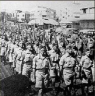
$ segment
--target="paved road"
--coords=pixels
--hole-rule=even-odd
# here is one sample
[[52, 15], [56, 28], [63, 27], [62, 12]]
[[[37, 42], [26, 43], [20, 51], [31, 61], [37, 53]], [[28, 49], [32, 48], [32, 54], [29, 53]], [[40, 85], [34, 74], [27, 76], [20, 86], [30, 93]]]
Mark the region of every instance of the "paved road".
[[12, 72], [9, 66], [10, 65], [5, 65], [4, 67], [3, 63], [0, 62], [0, 80], [1, 80], [8, 77], [12, 75]]
[[[12, 72], [8, 64], [4, 66], [3, 63], [0, 63], [0, 80], [4, 79], [4, 78], [6, 78], [12, 75]], [[82, 93], [80, 88], [76, 90], [76, 96], [82, 96]], [[54, 96], [54, 94], [53, 91], [50, 91], [48, 90], [49, 92], [47, 92], [44, 96]], [[57, 96], [65, 96], [63, 95], [63, 92], [62, 92], [63, 90], [62, 90], [58, 88], [59, 90], [61, 90], [58, 94]], [[31, 87], [34, 88], [35, 92], [32, 92], [36, 94], [31, 96], [37, 96], [37, 90], [35, 90], [34, 86]], [[56, 87], [58, 84], [56, 84]], [[2, 94], [1, 96], [3, 96]], [[81, 82], [79, 81], [79, 82]], [[89, 96], [91, 96], [89, 95]], [[1, 93], [1, 92], [0, 92]], [[35, 92], [36, 92], [36, 93]], [[93, 96], [93, 95], [92, 95]]]

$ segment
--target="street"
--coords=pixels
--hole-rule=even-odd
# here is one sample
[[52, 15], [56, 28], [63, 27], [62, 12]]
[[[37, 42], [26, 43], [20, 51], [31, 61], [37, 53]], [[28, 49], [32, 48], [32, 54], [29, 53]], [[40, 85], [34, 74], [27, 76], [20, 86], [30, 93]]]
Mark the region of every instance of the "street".
[[[56, 83], [56, 88], [58, 92], [58, 94], [56, 91], [57, 95], [55, 95], [55, 92], [53, 92], [51, 87], [49, 87], [47, 91], [46, 89], [45, 92], [44, 96], [55, 96], [53, 95], [58, 96], [63, 96], [64, 92], [65, 92], [64, 87], [65, 89], [65, 84], [64, 83], [59, 86], [61, 87], [58, 87], [59, 83]], [[8, 64], [4, 65], [1, 63], [0, 64], [0, 81], [3, 80], [3, 79], [8, 77], [12, 75], [12, 71], [9, 66]], [[73, 95], [76, 90], [76, 96], [82, 96], [82, 91], [80, 87], [78, 85], [74, 91], [74, 88], [71, 93], [72, 93]], [[31, 96], [37, 96], [37, 91], [35, 87], [34, 88], [34, 84], [31, 88], [32, 89]], [[81, 82], [78, 78], [77, 83], [77, 84], [81, 83]], [[0, 91], [0, 96], [4, 96], [2, 94], [2, 91]], [[91, 86], [90, 89], [91, 90], [94, 88]], [[93, 96], [93, 94], [92, 94], [88, 96]]]

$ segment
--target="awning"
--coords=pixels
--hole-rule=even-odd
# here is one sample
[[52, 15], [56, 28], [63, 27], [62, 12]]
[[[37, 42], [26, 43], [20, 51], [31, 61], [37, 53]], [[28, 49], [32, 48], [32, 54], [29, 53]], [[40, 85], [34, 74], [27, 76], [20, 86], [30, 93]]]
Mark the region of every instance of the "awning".
[[72, 23], [72, 22], [67, 20], [63, 20], [59, 22], [61, 23], [59, 24], [65, 24]]
[[28, 25], [32, 25], [36, 24], [43, 25], [45, 23], [46, 24], [59, 25], [58, 22], [54, 21], [56, 20], [50, 19], [43, 19], [39, 18], [41, 19], [37, 18], [39, 19], [34, 19], [29, 22]]
[[29, 25], [35, 25], [33, 24], [43, 25], [43, 23], [44, 23], [42, 19], [35, 19], [31, 20], [28, 24]]
[[49, 19], [49, 23], [53, 25], [59, 25], [59, 23], [52, 19]]

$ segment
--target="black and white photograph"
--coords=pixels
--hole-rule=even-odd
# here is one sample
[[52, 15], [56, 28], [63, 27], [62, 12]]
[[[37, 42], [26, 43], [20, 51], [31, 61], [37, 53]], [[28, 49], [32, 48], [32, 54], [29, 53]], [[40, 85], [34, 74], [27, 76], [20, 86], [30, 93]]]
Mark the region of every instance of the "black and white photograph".
[[0, 1], [0, 96], [95, 96], [95, 77], [94, 73], [95, 69], [95, 17], [94, 19], [95, 11], [95, 4], [94, 0], [82, 1], [75, 0], [59, 1], [52, 1], [54, 0], [48, 1], [9, 1]]

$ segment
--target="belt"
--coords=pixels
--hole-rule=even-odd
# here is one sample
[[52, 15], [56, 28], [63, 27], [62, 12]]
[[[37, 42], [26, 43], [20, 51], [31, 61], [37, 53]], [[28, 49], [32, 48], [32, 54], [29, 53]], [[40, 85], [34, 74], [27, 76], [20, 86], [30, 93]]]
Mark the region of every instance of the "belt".
[[48, 73], [48, 68], [43, 68], [45, 69], [36, 69], [36, 71], [43, 72], [46, 74]]
[[29, 63], [33, 61], [31, 61], [24, 61], [24, 63]]

